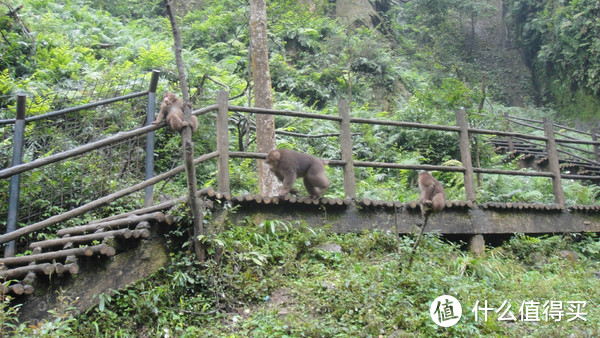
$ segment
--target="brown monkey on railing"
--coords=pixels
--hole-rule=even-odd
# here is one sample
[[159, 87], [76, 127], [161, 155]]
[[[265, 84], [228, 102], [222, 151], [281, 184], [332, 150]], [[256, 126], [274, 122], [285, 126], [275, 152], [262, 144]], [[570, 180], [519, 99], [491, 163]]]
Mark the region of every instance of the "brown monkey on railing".
[[325, 190], [329, 187], [330, 183], [325, 174], [325, 170], [324, 166], [327, 162], [308, 154], [298, 152], [286, 149], [274, 149], [266, 156], [266, 161], [270, 169], [283, 184], [282, 188], [279, 195], [284, 196], [291, 192], [296, 193], [291, 187], [297, 178], [303, 177], [303, 181], [308, 194], [313, 198], [319, 198]]
[[196, 131], [198, 127], [198, 118], [192, 114], [189, 123], [184, 120], [183, 106], [184, 106], [183, 101], [171, 92], [167, 92], [164, 96], [156, 120], [151, 124], [158, 124], [165, 118], [167, 123], [174, 131], [180, 132], [185, 126], [192, 126], [192, 132]]

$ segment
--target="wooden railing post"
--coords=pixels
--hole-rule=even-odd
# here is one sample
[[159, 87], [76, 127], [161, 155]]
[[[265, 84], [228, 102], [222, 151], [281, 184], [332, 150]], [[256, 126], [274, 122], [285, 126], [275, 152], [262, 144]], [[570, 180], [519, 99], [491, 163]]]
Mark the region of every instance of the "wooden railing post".
[[547, 139], [546, 144], [546, 148], [548, 155], [548, 164], [550, 172], [553, 174], [552, 182], [553, 184], [553, 191], [555, 202], [558, 205], [562, 208], [565, 208], [565, 200], [564, 193], [562, 188], [562, 184], [561, 175], [556, 144], [554, 136], [553, 124], [546, 118], [543, 119], [544, 131], [545, 135]]
[[466, 113], [464, 109], [461, 109], [456, 112], [457, 125], [460, 129], [459, 136], [459, 141], [461, 156], [461, 161], [465, 169], [464, 176], [464, 182], [466, 201], [476, 201], [476, 195], [474, 181], [474, 172], [472, 163], [470, 147], [469, 143], [468, 126], [466, 118]]
[[[21, 164], [24, 141], [25, 120], [26, 112], [26, 96], [21, 94], [17, 96], [17, 108], [13, 139], [13, 146], [12, 167]], [[9, 196], [7, 216], [7, 227], [6, 234], [10, 233], [16, 230], [18, 218], [20, 190], [20, 174], [15, 174], [10, 178], [9, 189]], [[4, 257], [13, 257], [15, 253], [15, 241], [13, 240], [6, 244], [4, 252]]]
[[[510, 125], [508, 112], [504, 112], [505, 126], [505, 131], [510, 132], [512, 132]], [[511, 154], [514, 150], [514, 145], [513, 140], [511, 136], [509, 136], [507, 137], [508, 141], [508, 149]]]
[[[153, 70], [148, 93], [147, 116], [146, 126], [150, 125], [155, 119], [156, 92], [160, 71], [156, 70]], [[155, 135], [154, 130], [146, 135], [146, 148], [145, 171], [145, 179], [148, 180], [154, 176], [154, 157]], [[153, 185], [145, 188], [145, 201], [144, 203], [145, 207], [149, 207], [153, 205]]]
[[216, 125], [217, 133], [217, 151], [219, 155], [218, 160], [218, 175], [217, 179], [219, 192], [228, 193], [230, 192], [229, 171], [229, 149], [228, 126], [228, 91], [219, 91], [217, 94], [217, 103], [219, 107], [217, 113], [217, 121]]
[[[599, 148], [597, 144], [594, 144], [593, 147], [594, 148], [595, 160], [596, 162], [600, 162], [600, 152]], [[596, 142], [597, 142], [597, 136], [598, 128], [592, 128], [591, 131], [591, 136], [593, 141]]]
[[341, 155], [341, 159], [346, 162], [343, 168], [345, 198], [356, 198], [356, 190], [354, 166], [352, 147], [351, 131], [350, 126], [350, 115], [348, 102], [345, 100], [340, 100], [338, 104], [339, 116], [343, 119], [340, 123], [340, 133]]

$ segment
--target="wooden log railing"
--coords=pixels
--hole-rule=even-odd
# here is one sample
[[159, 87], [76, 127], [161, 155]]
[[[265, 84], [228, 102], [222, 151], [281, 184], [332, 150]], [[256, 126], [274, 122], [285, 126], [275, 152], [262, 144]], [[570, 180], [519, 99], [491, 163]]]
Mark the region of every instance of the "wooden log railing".
[[[356, 199], [355, 167], [364, 167], [421, 170], [434, 170], [450, 172], [462, 172], [464, 176], [465, 200], [471, 205], [477, 199], [474, 181], [474, 173], [547, 177], [552, 179], [555, 202], [560, 208], [565, 209], [565, 201], [560, 178], [589, 179], [600, 179], [600, 176], [576, 175], [561, 175], [557, 153], [557, 143], [589, 144], [597, 146], [600, 142], [569, 139], [554, 139], [554, 133], [552, 122], [544, 121], [545, 136], [530, 135], [508, 131], [491, 130], [472, 128], [468, 126], [465, 110], [456, 111], [456, 126], [426, 124], [398, 121], [358, 118], [351, 116], [348, 103], [342, 99], [338, 105], [338, 116], [270, 109], [264, 109], [229, 105], [227, 91], [220, 91], [217, 95], [217, 103], [192, 112], [196, 117], [216, 110], [216, 151], [200, 156], [193, 161], [194, 165], [213, 158], [217, 158], [218, 170], [217, 181], [219, 194], [229, 194], [229, 159], [233, 157], [264, 159], [267, 155], [262, 153], [234, 152], [229, 151], [229, 136], [228, 125], [230, 112], [239, 112], [253, 114], [266, 114], [331, 121], [339, 123], [340, 147], [341, 159], [329, 159], [329, 165], [343, 167], [344, 187], [344, 198], [349, 199]], [[454, 167], [434, 165], [411, 165], [407, 164], [358, 161], [353, 158], [351, 125], [362, 124], [388, 126], [402, 128], [415, 128], [457, 133], [458, 143], [460, 147], [462, 167]], [[490, 169], [474, 167], [471, 158], [470, 138], [475, 134], [499, 136], [545, 142], [551, 172], [528, 172], [513, 170]], [[0, 243], [4, 243], [82, 214], [116, 199], [151, 186], [184, 171], [186, 167], [182, 165], [165, 173], [149, 178], [144, 181], [66, 212], [0, 236]], [[67, 151], [34, 161], [0, 170], [0, 179], [6, 178], [87, 152], [101, 147], [144, 134], [149, 134], [165, 125], [164, 121], [159, 126], [148, 125]], [[147, 209], [160, 210], [146, 202]]]
[[[119, 191], [86, 204], [62, 214], [53, 216], [45, 220], [18, 229], [14, 231], [0, 236], [0, 243], [4, 243], [18, 238], [25, 235], [41, 230], [50, 226], [67, 220], [79, 216], [96, 208], [111, 202], [119, 198], [141, 190], [148, 186], [153, 185], [186, 170], [183, 164], [171, 170], [152, 178], [152, 179], [144, 181], [133, 186]], [[217, 156], [216, 152], [200, 156], [193, 161], [195, 165]]]
[[[345, 196], [356, 197], [356, 189], [354, 181], [354, 167], [365, 167], [448, 171], [463, 172], [464, 178], [466, 201], [476, 201], [476, 191], [474, 181], [474, 173], [491, 174], [546, 177], [553, 179], [553, 191], [555, 202], [560, 208], [565, 209], [565, 201], [561, 178], [582, 179], [600, 179], [600, 176], [561, 174], [558, 159], [557, 143], [566, 144], [570, 143], [581, 144], [600, 144], [599, 142], [571, 139], [554, 139], [555, 134], [552, 123], [544, 120], [542, 130], [547, 130], [543, 136], [519, 133], [510, 131], [503, 131], [472, 128], [468, 127], [465, 110], [459, 110], [456, 114], [457, 126], [446, 126], [408, 122], [358, 118], [350, 117], [347, 101], [341, 100], [338, 106], [339, 116], [305, 113], [281, 110], [252, 108], [229, 105], [227, 110], [237, 112], [269, 114], [283, 116], [335, 121], [340, 123], [340, 143], [342, 156], [341, 160], [329, 160], [329, 165], [344, 167], [344, 188]], [[354, 160], [352, 153], [352, 142], [350, 128], [351, 124], [366, 124], [445, 131], [458, 133], [461, 156], [462, 167], [453, 167], [426, 165], [408, 165], [395, 163], [363, 162]], [[490, 135], [544, 142], [551, 163], [550, 172], [531, 172], [512, 170], [489, 169], [474, 167], [471, 158], [470, 137], [475, 134]], [[264, 159], [266, 154], [236, 152], [225, 152], [223, 146], [218, 156]], [[217, 123], [217, 131], [221, 130], [221, 135], [227, 132], [227, 123]], [[221, 103], [220, 111], [225, 111], [225, 103]], [[223, 165], [220, 169], [226, 169]]]
[[[590, 132], [583, 131], [562, 125], [554, 124], [555, 127], [563, 130], [567, 130], [579, 135], [592, 138], [589, 140], [581, 140], [563, 133], [554, 131], [554, 135], [562, 137], [564, 139], [555, 139], [555, 142], [559, 143], [563, 147], [583, 153], [594, 155], [594, 161], [587, 158], [583, 158], [571, 153], [558, 149], [558, 152], [596, 164], [600, 166], [600, 153], [599, 149], [600, 143], [597, 138], [598, 128], [591, 128]], [[543, 128], [544, 121], [541, 121], [532, 119], [510, 116], [508, 113], [504, 113], [504, 118], [506, 122], [531, 129], [540, 131], [544, 131], [544, 126]], [[569, 146], [568, 143], [575, 144], [589, 145], [593, 146], [593, 151], [578, 147]], [[509, 141], [513, 141], [510, 138]]]

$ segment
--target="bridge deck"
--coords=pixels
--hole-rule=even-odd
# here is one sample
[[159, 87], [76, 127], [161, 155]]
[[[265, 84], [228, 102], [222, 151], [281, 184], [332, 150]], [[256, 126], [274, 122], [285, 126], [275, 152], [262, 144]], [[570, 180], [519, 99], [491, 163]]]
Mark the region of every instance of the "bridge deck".
[[[258, 221], [275, 219], [291, 221], [296, 220], [303, 220], [312, 226], [326, 226], [330, 231], [342, 233], [369, 230], [393, 231], [402, 234], [414, 232], [422, 222], [419, 206], [415, 202], [405, 203], [382, 201], [374, 201], [366, 199], [353, 202], [348, 200], [326, 199], [315, 201], [308, 199], [277, 200], [258, 196], [249, 195], [225, 200], [244, 205], [229, 216], [233, 220], [241, 220], [250, 217]], [[443, 234], [469, 234], [474, 235], [528, 233], [600, 232], [600, 205], [574, 206], [565, 210], [555, 205], [516, 203], [487, 203], [479, 205], [463, 201], [447, 202], [444, 211], [430, 216], [425, 232], [437, 232]]]

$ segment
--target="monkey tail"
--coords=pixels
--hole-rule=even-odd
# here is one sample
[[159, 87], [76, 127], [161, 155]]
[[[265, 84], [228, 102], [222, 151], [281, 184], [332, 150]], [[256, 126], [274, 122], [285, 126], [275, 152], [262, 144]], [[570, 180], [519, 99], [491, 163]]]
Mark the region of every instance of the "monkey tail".
[[[428, 218], [428, 213], [426, 212], [422, 212], [422, 215], [423, 223], [416, 240], [412, 249], [407, 267], [408, 270], [410, 270], [417, 248], [420, 243], [422, 236], [422, 235], [427, 224]], [[401, 272], [402, 270], [402, 265], [400, 270]]]

